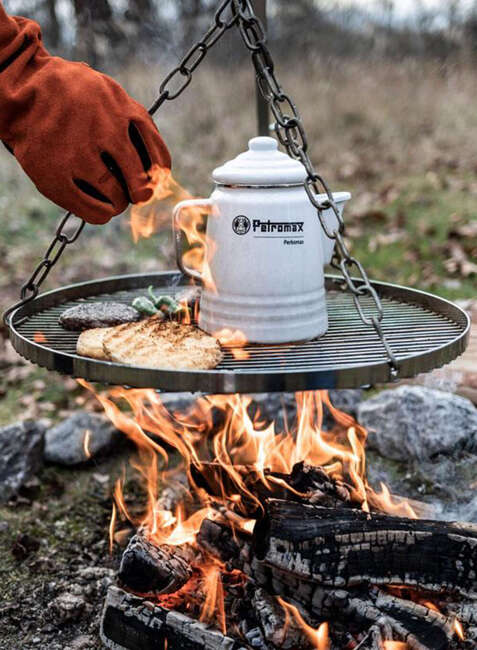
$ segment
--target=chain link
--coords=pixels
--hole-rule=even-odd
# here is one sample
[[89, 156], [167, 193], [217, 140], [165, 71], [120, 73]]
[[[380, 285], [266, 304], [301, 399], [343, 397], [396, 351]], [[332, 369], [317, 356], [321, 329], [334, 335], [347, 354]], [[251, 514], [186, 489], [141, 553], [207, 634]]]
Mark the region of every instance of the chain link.
[[[350, 253], [345, 241], [345, 225], [339, 209], [334, 200], [333, 195], [327, 183], [316, 171], [308, 154], [308, 143], [302, 119], [296, 106], [291, 98], [283, 89], [274, 72], [273, 60], [266, 43], [266, 35], [260, 20], [256, 15], [251, 0], [232, 0], [233, 10], [238, 19], [239, 30], [246, 47], [250, 52], [257, 76], [260, 92], [269, 104], [275, 120], [275, 131], [279, 140], [290, 156], [303, 164], [306, 171], [305, 189], [310, 201], [315, 208], [322, 227], [327, 237], [335, 241], [335, 250], [331, 266], [340, 270], [347, 288], [351, 293], [361, 321], [375, 330], [387, 354], [392, 380], [397, 377], [399, 368], [397, 360], [382, 328], [383, 310], [381, 301], [376, 291], [372, 286], [363, 265]], [[325, 213], [331, 209], [336, 223], [331, 228]], [[365, 297], [372, 300], [373, 313], [366, 307], [364, 301]], [[354, 268], [359, 278], [352, 277], [351, 272]]]
[[[392, 379], [397, 377], [399, 368], [396, 358], [382, 329], [383, 309], [379, 296], [371, 284], [363, 266], [350, 252], [345, 241], [345, 225], [339, 209], [326, 182], [315, 170], [308, 153], [308, 143], [302, 119], [294, 101], [285, 93], [274, 72], [274, 63], [267, 45], [267, 38], [262, 23], [256, 15], [250, 0], [222, 0], [215, 14], [213, 24], [203, 36], [185, 55], [179, 63], [165, 78], [159, 88], [159, 95], [149, 111], [152, 116], [167, 101], [172, 101], [181, 95], [191, 82], [193, 74], [215, 44], [234, 26], [238, 27], [245, 45], [250, 52], [260, 91], [269, 104], [275, 120], [275, 131], [278, 139], [290, 156], [303, 164], [307, 174], [304, 186], [310, 201], [315, 208], [322, 227], [327, 237], [335, 241], [335, 250], [332, 262], [333, 267], [340, 270], [347, 288], [351, 292], [358, 314], [364, 324], [374, 328], [386, 351]], [[57, 228], [56, 234], [45, 255], [21, 290], [21, 300], [4, 314], [4, 322], [13, 310], [35, 298], [38, 294], [41, 285], [68, 245], [76, 241], [86, 224], [82, 220], [71, 235], [67, 234], [66, 229], [73, 215], [67, 212]], [[331, 209], [337, 223], [332, 230], [326, 218], [325, 212]], [[370, 297], [375, 309], [374, 313], [367, 313], [363, 300]], [[349, 272], [354, 268], [358, 273], [358, 285]]]
[[[8, 316], [19, 307], [22, 306], [37, 297], [41, 286], [60, 257], [66, 248], [77, 240], [81, 233], [85, 225], [85, 221], [68, 211], [62, 218], [57, 228], [54, 238], [48, 247], [44, 257], [36, 267], [28, 280], [23, 284], [20, 294], [21, 300], [6, 311], [3, 316], [4, 323], [7, 324]], [[74, 222], [74, 220], [78, 221], [74, 227], [73, 232], [69, 235], [69, 228]]]
[[161, 107], [164, 102], [173, 100], [180, 96], [192, 81], [192, 74], [206, 56], [211, 48], [221, 39], [226, 32], [238, 23], [238, 15], [233, 11], [232, 0], [224, 0], [219, 6], [215, 14], [213, 24], [203, 36], [186, 54], [175, 68], [168, 74], [159, 87], [159, 95], [149, 112], [152, 116]]

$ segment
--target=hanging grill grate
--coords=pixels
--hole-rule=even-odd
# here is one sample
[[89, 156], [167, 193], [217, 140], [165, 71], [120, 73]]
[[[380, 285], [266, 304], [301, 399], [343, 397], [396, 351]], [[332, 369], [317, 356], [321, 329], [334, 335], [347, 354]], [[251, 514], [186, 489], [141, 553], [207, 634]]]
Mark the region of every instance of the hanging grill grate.
[[[387, 355], [377, 334], [361, 322], [350, 294], [340, 290], [335, 277], [327, 276], [328, 305], [330, 326], [328, 332], [319, 339], [298, 344], [276, 345], [251, 345], [241, 349], [240, 359], [235, 358], [233, 349], [226, 349], [224, 359], [216, 369], [205, 371], [175, 371], [123, 365], [81, 357], [76, 354], [77, 333], [64, 330], [58, 323], [59, 316], [67, 308], [83, 302], [110, 301], [129, 303], [151, 284], [161, 292], [173, 295], [188, 283], [177, 271], [152, 274], [128, 275], [74, 285], [43, 294], [11, 313], [7, 321], [14, 347], [22, 356], [48, 369], [92, 381], [143, 388], [154, 388], [172, 392], [185, 391], [212, 393], [245, 393], [357, 387], [369, 384], [388, 382], [390, 370]], [[412, 377], [450, 362], [466, 349], [470, 327], [469, 318], [463, 310], [447, 301], [427, 293], [385, 283], [372, 283], [384, 305], [383, 327], [398, 361], [400, 378]]]

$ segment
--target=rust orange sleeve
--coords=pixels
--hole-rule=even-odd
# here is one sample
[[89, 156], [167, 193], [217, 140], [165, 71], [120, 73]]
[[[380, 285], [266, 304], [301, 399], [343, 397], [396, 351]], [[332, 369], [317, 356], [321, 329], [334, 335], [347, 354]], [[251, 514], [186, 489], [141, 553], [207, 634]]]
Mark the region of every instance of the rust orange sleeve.
[[129, 204], [148, 200], [152, 196], [151, 173], [154, 167], [170, 169], [171, 159], [168, 150], [147, 110], [137, 102], [113, 79], [94, 70], [84, 63], [72, 62], [50, 55], [43, 46], [39, 25], [30, 19], [8, 16], [0, 0], [0, 138], [11, 152], [42, 194], [64, 208], [93, 223], [103, 223], [125, 210]]
[[10, 125], [21, 105], [28, 99], [23, 96], [22, 89], [24, 79], [33, 72], [33, 61], [41, 46], [41, 30], [39, 25], [35, 22], [26, 18], [9, 16], [0, 1], [0, 138], [8, 139]]

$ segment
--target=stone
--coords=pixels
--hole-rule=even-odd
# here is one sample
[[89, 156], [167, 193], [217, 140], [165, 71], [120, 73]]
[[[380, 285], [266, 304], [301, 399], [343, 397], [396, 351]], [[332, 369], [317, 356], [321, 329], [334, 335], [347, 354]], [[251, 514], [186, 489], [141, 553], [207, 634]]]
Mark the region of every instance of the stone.
[[5, 502], [17, 494], [20, 489], [35, 473], [41, 467], [44, 443], [45, 427], [42, 422], [27, 421], [0, 428], [0, 502]]
[[[356, 419], [359, 405], [363, 401], [364, 393], [364, 389], [335, 389], [329, 391], [329, 395], [330, 401], [334, 408], [347, 414]], [[334, 418], [325, 406], [324, 411], [323, 424], [323, 428], [327, 430], [332, 428], [334, 424]]]
[[468, 521], [473, 523], [477, 523], [477, 495], [468, 503], [461, 507], [461, 513], [462, 521]]
[[400, 461], [429, 460], [440, 454], [450, 454], [463, 449], [472, 450], [477, 448], [477, 408], [467, 399], [454, 394], [419, 386], [404, 385], [395, 389], [387, 390], [360, 404], [358, 408], [358, 422], [368, 429], [368, 446], [376, 450], [384, 457]]
[[84, 599], [80, 596], [72, 594], [68, 592], [64, 592], [52, 600], [48, 605], [48, 613], [50, 618], [54, 623], [59, 625], [76, 621], [80, 619], [85, 609], [86, 603]]
[[[249, 395], [253, 401], [250, 408], [252, 418], [258, 408], [262, 418], [270, 422], [275, 421], [277, 432], [283, 431], [285, 427], [285, 412], [288, 423], [293, 423], [297, 412], [295, 393], [286, 392], [284, 393], [258, 393]], [[360, 389], [329, 390], [330, 400], [334, 407], [356, 417], [358, 406], [363, 399], [364, 391]], [[166, 408], [172, 413], [176, 412], [185, 413], [201, 395], [189, 393], [174, 393], [161, 395], [161, 400]], [[333, 426], [333, 419], [325, 406], [323, 425], [325, 429]]]
[[92, 458], [112, 447], [121, 435], [107, 419], [101, 415], [85, 412], [79, 412], [46, 431], [44, 456], [46, 461], [68, 466], [77, 465], [88, 461]]
[[74, 639], [66, 646], [64, 650], [89, 650], [96, 647], [96, 639], [91, 635], [80, 635]]

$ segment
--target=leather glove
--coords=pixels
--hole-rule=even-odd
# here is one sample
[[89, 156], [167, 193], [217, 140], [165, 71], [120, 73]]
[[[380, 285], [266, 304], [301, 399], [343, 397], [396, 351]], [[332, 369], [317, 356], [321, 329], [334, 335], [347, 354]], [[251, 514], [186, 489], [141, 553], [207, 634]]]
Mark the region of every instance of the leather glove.
[[152, 195], [149, 171], [153, 165], [170, 169], [171, 161], [169, 153], [152, 119], [144, 108], [127, 94], [117, 82], [82, 63], [73, 63], [50, 55], [42, 45], [40, 26], [29, 19], [7, 16], [0, 2], [0, 138], [16, 158], [41, 193], [62, 207], [92, 223], [105, 223], [126, 209], [127, 205], [148, 200]]

